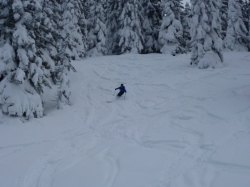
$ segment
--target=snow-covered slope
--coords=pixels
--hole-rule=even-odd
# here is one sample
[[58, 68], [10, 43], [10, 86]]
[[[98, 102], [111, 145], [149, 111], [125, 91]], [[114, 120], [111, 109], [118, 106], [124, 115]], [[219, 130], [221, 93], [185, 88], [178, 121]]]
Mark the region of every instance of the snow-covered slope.
[[[44, 95], [47, 101], [46, 106], [46, 116], [40, 119], [33, 119], [27, 122], [21, 119], [4, 116], [4, 122], [0, 126], [0, 187], [7, 187], [153, 187], [250, 187], [250, 181], [250, 53], [225, 53], [225, 67], [220, 69], [211, 69], [201, 70], [189, 66], [190, 55], [183, 55], [175, 57], [157, 54], [147, 55], [128, 55], [101, 57], [97, 57], [73, 63], [78, 72], [71, 75], [73, 96], [73, 106], [65, 106], [63, 110], [56, 110], [56, 105], [53, 101], [55, 93]], [[125, 84], [127, 91], [126, 97], [116, 99], [114, 95], [114, 88], [118, 87], [121, 83]]]

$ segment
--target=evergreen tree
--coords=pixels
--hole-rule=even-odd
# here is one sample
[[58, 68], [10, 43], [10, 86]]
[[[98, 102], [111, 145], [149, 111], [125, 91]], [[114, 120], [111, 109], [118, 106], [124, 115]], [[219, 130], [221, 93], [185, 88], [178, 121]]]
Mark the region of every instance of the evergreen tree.
[[[250, 39], [250, 0], [248, 0], [247, 6], [248, 8], [248, 16], [247, 14], [248, 20], [248, 27], [249, 35], [248, 33], [249, 37], [249, 41]], [[250, 46], [250, 41], [249, 44]]]
[[74, 69], [71, 64], [65, 53], [65, 49], [62, 44], [64, 40], [62, 33], [63, 28], [60, 20], [62, 13], [59, 0], [32, 0], [28, 1], [20, 0], [14, 0], [6, 1], [0, 0], [0, 9], [1, 7], [0, 17], [3, 18], [0, 24], [0, 73], [1, 77], [0, 88], [0, 102], [2, 111], [7, 114], [15, 116], [24, 116], [28, 118], [33, 117], [43, 117], [42, 95], [44, 91], [44, 86], [51, 87], [52, 83], [59, 85], [58, 96], [58, 104], [60, 108], [62, 103], [69, 103], [70, 96], [69, 83], [67, 76], [69, 69]]
[[178, 0], [177, 1], [173, 0], [166, 0], [162, 3], [163, 9], [163, 18], [159, 34], [159, 41], [162, 46], [160, 51], [162, 52], [160, 53], [166, 53], [170, 52], [174, 55], [177, 53], [183, 52], [182, 51], [180, 47], [180, 43], [179, 40], [183, 38], [183, 28], [180, 22], [180, 14], [181, 8], [180, 1]]
[[126, 2], [123, 7], [122, 11], [119, 17], [120, 27], [118, 33], [118, 41], [119, 39], [118, 48], [118, 54], [129, 53], [141, 53], [141, 52], [143, 48], [144, 39], [142, 33], [141, 25], [142, 19], [142, 15], [141, 15], [139, 10], [141, 6], [140, 2], [136, 0], [132, 0], [127, 2]]
[[119, 20], [119, 15], [120, 17], [124, 4], [125, 0], [108, 0], [106, 1], [107, 5], [107, 21], [106, 23], [108, 36], [107, 38], [107, 42], [108, 54], [117, 54], [119, 53], [117, 49], [120, 47], [118, 45], [119, 41], [118, 32], [121, 27], [121, 24]]
[[242, 15], [242, 19], [245, 25], [247, 30], [248, 30], [248, 36], [245, 40], [246, 42], [246, 46], [248, 49], [249, 52], [250, 50], [250, 0], [239, 0], [240, 6], [241, 4]]
[[[142, 11], [143, 19], [144, 17], [142, 26], [144, 38], [144, 53], [148, 53], [155, 52], [159, 51], [160, 46], [158, 40], [159, 31], [160, 25], [160, 17], [159, 10], [157, 10], [158, 4], [155, 3], [147, 0], [143, 0], [142, 3], [142, 7], [143, 7]], [[158, 2], [160, 1], [155, 1]]]
[[224, 47], [230, 50], [245, 51], [247, 50], [247, 46], [249, 41], [247, 37], [248, 32], [242, 19], [242, 15], [241, 8], [238, 2], [234, 0], [229, 0], [228, 5], [228, 19], [229, 17], [228, 23], [227, 34], [224, 40]]
[[222, 40], [220, 35], [221, 31], [220, 11], [220, 7], [221, 3], [220, 0], [192, 0], [192, 24], [191, 26], [192, 48], [191, 65], [197, 66], [202, 69], [210, 67], [214, 68], [222, 66], [223, 59], [222, 50]]
[[58, 20], [60, 20], [60, 5], [54, 0], [45, 0], [40, 2], [42, 7], [41, 12], [36, 15], [40, 15], [36, 17], [40, 20], [37, 20], [37, 25], [34, 29], [34, 33], [36, 37], [37, 55], [42, 59], [43, 69], [44, 73], [47, 78], [52, 77], [52, 75], [55, 70], [55, 65], [56, 67], [55, 61], [56, 57], [58, 54], [59, 42], [61, 38], [60, 33], [60, 29], [61, 29], [58, 23]]
[[90, 5], [90, 16], [88, 28], [89, 29], [88, 36], [88, 56], [95, 56], [106, 55], [107, 53], [106, 40], [107, 34], [106, 23], [105, 17], [106, 13], [104, 9], [104, 0], [94, 0], [96, 1], [92, 1]]
[[83, 44], [86, 52], [88, 50], [87, 47], [87, 39], [88, 29], [87, 29], [89, 24], [88, 23], [88, 18], [90, 18], [90, 15], [89, 6], [87, 2], [89, 0], [79, 0], [81, 3], [81, 7], [80, 5], [79, 9], [81, 13], [78, 17], [78, 25], [81, 31]]
[[221, 0], [221, 4], [222, 2], [220, 10], [221, 24], [221, 33], [222, 39], [224, 39], [226, 35], [228, 24], [227, 25], [228, 19], [228, 0]]
[[[41, 20], [40, 27], [37, 28], [37, 36], [43, 36], [41, 37], [36, 37], [42, 40], [36, 40], [37, 45], [38, 45], [41, 56], [45, 65], [45, 67], [51, 67], [51, 71], [46, 71], [46, 76], [50, 79], [53, 84], [58, 85], [58, 94], [57, 96], [58, 108], [61, 108], [63, 103], [70, 104], [70, 97], [71, 93], [69, 89], [69, 80], [67, 76], [70, 69], [75, 70], [71, 64], [69, 59], [73, 57], [67, 53], [68, 41], [70, 40], [65, 39], [65, 35], [63, 15], [64, 11], [63, 2], [56, 0], [43, 0], [43, 16]], [[71, 12], [77, 12], [77, 9]], [[45, 39], [48, 35], [50, 38]], [[74, 1], [74, 3], [78, 3], [78, 1]], [[74, 5], [79, 7], [81, 5]]]
[[37, 49], [35, 41], [34, 29], [37, 25], [37, 15], [39, 15], [41, 11], [41, 6], [39, 1], [31, 0], [30, 1], [14, 0], [10, 1], [0, 0], [0, 7], [1, 11], [0, 14], [1, 19], [0, 26], [0, 34], [1, 38], [0, 45], [0, 71], [1, 75], [0, 90], [0, 101], [2, 112], [14, 116], [39, 117], [43, 117], [43, 110], [42, 101], [40, 95], [42, 91], [42, 84], [48, 85], [48, 81], [44, 74], [42, 60], [37, 54]]
[[[248, 28], [248, 39], [250, 40], [250, 0], [248, 0], [247, 3], [247, 7], [248, 11], [246, 12], [248, 12], [247, 16], [246, 20], [247, 18]], [[249, 48], [248, 46], [248, 51], [250, 51], [250, 42], [248, 44]]]
[[190, 26], [191, 22], [190, 24], [191, 16], [191, 8], [188, 2], [187, 2], [184, 9], [181, 13], [181, 23], [183, 27], [183, 42], [182, 46], [186, 47], [189, 51], [190, 47], [190, 42], [191, 38], [190, 33]]
[[78, 60], [84, 57], [86, 52], [85, 51], [85, 45], [83, 41], [81, 30], [79, 26], [79, 18], [80, 18], [82, 13], [81, 13], [80, 9], [82, 5], [80, 0], [69, 0], [67, 1], [63, 1], [61, 2], [62, 12], [62, 16], [61, 23], [63, 27], [63, 32], [62, 32], [64, 40], [65, 52], [69, 57], [71, 59], [76, 59]]
[[242, 19], [245, 25], [247, 30], [249, 29], [249, 16], [250, 12], [249, 14], [250, 8], [250, 0], [239, 0], [239, 4], [241, 8], [242, 15]]

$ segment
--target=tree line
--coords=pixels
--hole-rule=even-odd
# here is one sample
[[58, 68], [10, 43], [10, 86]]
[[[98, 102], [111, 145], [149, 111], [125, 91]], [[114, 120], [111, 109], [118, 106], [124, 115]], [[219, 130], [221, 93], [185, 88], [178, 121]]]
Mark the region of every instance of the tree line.
[[57, 97], [58, 109], [64, 104], [70, 104], [71, 93], [69, 89], [70, 81], [67, 76], [70, 70], [76, 71], [71, 64], [71, 60], [78, 60], [86, 57], [132, 53], [144, 54], [153, 53], [168, 53], [174, 56], [183, 53], [191, 52], [190, 64], [202, 68], [215, 67], [220, 66], [223, 61], [223, 50], [229, 50], [250, 51], [249, 37], [250, 33], [250, 0], [191, 0], [191, 5], [187, 4], [183, 5], [183, 0], [61, 0], [0, 0], [0, 105], [1, 109], [0, 119], [3, 113], [14, 116], [23, 116], [27, 118], [44, 116], [44, 112], [42, 95], [48, 88], [57, 90]]

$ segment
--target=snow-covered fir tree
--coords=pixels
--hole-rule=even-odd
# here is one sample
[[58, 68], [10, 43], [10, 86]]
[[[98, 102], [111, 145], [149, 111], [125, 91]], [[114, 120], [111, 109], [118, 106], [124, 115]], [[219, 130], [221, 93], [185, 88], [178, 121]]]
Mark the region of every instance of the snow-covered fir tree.
[[59, 44], [62, 39], [60, 32], [61, 28], [62, 29], [58, 23], [60, 19], [61, 15], [60, 14], [60, 4], [55, 0], [45, 0], [40, 2], [42, 7], [41, 12], [39, 12], [39, 14], [36, 27], [34, 29], [34, 33], [36, 37], [37, 55], [42, 59], [43, 69], [44, 73], [47, 78], [52, 77], [53, 77], [53, 72], [55, 72], [55, 65], [56, 67], [55, 59], [57, 58], [58, 52], [59, 47], [60, 49], [60, 44]]
[[221, 0], [220, 16], [221, 18], [221, 33], [222, 39], [224, 39], [226, 35], [228, 24], [227, 25], [228, 19], [228, 0]]
[[9, 115], [18, 116], [25, 116], [26, 118], [37, 117], [43, 117], [42, 93], [46, 91], [45, 86], [55, 89], [58, 88], [51, 85], [54, 83], [59, 85], [58, 96], [58, 104], [69, 103], [70, 96], [69, 85], [69, 81], [67, 77], [68, 70], [73, 68], [63, 49], [61, 44], [64, 39], [61, 32], [63, 27], [60, 24], [61, 3], [57, 0], [29, 0], [31, 1], [18, 0], [8, 1], [0, 0], [0, 6], [1, 10], [0, 15], [2, 19], [0, 25], [0, 75], [1, 79], [0, 86], [0, 101], [1, 111]]
[[131, 0], [126, 2], [125, 3], [121, 13], [119, 16], [120, 27], [118, 33], [118, 54], [129, 53], [139, 53], [143, 50], [143, 46], [144, 40], [142, 33], [142, 15], [141, 15], [139, 10], [141, 7], [140, 1], [136, 0]]
[[220, 11], [220, 7], [221, 3], [220, 0], [192, 0], [192, 24], [191, 26], [192, 48], [191, 65], [197, 66], [202, 69], [212, 67], [210, 68], [222, 67], [223, 58], [222, 49], [222, 40], [220, 35], [221, 31]]
[[250, 0], [240, 0], [238, 1], [241, 8], [242, 14], [242, 19], [247, 29], [249, 29], [249, 17], [250, 11], [249, 13], [250, 9]]
[[107, 7], [107, 13], [106, 17], [107, 19], [106, 23], [107, 31], [107, 42], [108, 54], [117, 54], [119, 53], [117, 49], [118, 49], [119, 38], [118, 37], [118, 32], [121, 27], [121, 24], [119, 20], [119, 17], [123, 9], [124, 3], [125, 5], [125, 0], [108, 0], [106, 1]]
[[229, 0], [228, 5], [228, 23], [227, 32], [226, 36], [224, 40], [224, 47], [230, 50], [242, 51], [246, 51], [248, 46], [249, 40], [247, 36], [248, 32], [242, 19], [242, 15], [241, 8], [237, 0]]
[[[62, 108], [63, 104], [70, 104], [71, 96], [71, 92], [69, 88], [70, 84], [69, 86], [70, 80], [69, 82], [68, 74], [71, 69], [75, 72], [75, 70], [71, 64], [70, 60], [78, 57], [73, 56], [69, 51], [69, 47], [71, 50], [74, 45], [71, 45], [70, 41], [75, 40], [76, 43], [77, 41], [74, 37], [70, 38], [71, 35], [65, 35], [68, 31], [68, 27], [66, 26], [65, 28], [65, 17], [63, 16], [65, 13], [65, 6], [64, 1], [54, 0], [46, 0], [45, 5], [53, 12], [52, 16], [56, 30], [54, 30], [53, 34], [53, 38], [54, 38], [56, 42], [55, 47], [56, 45], [56, 56], [54, 53], [52, 56], [53, 61], [54, 59], [55, 66], [55, 70], [51, 72], [51, 80], [54, 84], [59, 86], [58, 89], [57, 98], [58, 108]], [[75, 1], [73, 2], [75, 7], [81, 7], [79, 3], [81, 1]], [[79, 13], [78, 9], [72, 11], [72, 13], [76, 13], [77, 16]], [[72, 4], [68, 4], [70, 5], [68, 6], [72, 8]], [[76, 48], [79, 45], [75, 45]]]
[[107, 49], [106, 40], [107, 36], [106, 19], [106, 11], [105, 13], [104, 7], [106, 4], [104, 0], [95, 0], [91, 2], [90, 3], [90, 9], [89, 7], [90, 13], [90, 18], [89, 18], [87, 42], [88, 48], [87, 56], [99, 56], [106, 55], [108, 51]]
[[146, 0], [142, 0], [142, 5], [143, 9], [142, 10], [143, 20], [142, 27], [144, 39], [144, 48], [143, 53], [148, 53], [155, 52], [159, 51], [160, 46], [158, 40], [159, 31], [160, 25], [160, 11], [156, 9], [160, 7], [158, 1], [153, 2]]
[[248, 34], [250, 38], [250, 1], [248, 1], [248, 28], [249, 34]]
[[36, 40], [35, 40], [38, 50], [37, 55], [42, 59], [43, 69], [45, 75], [54, 85], [58, 85], [58, 94], [57, 96], [58, 108], [61, 108], [63, 103], [70, 104], [70, 97], [71, 93], [69, 89], [69, 80], [67, 76], [69, 70], [72, 69], [74, 70], [70, 63], [70, 56], [64, 51], [67, 49], [67, 45], [63, 45], [65, 41], [63, 26], [62, 21], [62, 2], [55, 0], [41, 0], [42, 10], [40, 16], [39, 15], [40, 21], [39, 25], [35, 29]]
[[83, 44], [86, 52], [87, 50], [87, 40], [88, 28], [87, 30], [88, 24], [88, 18], [90, 18], [90, 13], [89, 9], [88, 0], [80, 0], [81, 4], [81, 5], [82, 6], [78, 7], [81, 13], [82, 14], [78, 15], [78, 25], [81, 31]]
[[162, 46], [160, 51], [162, 52], [160, 53], [171, 53], [174, 55], [177, 53], [181, 53], [183, 48], [179, 48], [180, 45], [179, 38], [183, 38], [183, 28], [180, 21], [180, 15], [181, 9], [180, 0], [165, 0], [162, 2], [163, 10], [163, 18], [161, 25], [159, 33], [159, 41]]
[[181, 13], [181, 22], [183, 29], [183, 38], [182, 42], [183, 42], [182, 46], [186, 47], [189, 51], [190, 47], [190, 42], [191, 38], [190, 33], [190, 29], [191, 21], [190, 23], [191, 17], [191, 8], [188, 2], [186, 2], [184, 9]]
[[4, 0], [0, 0], [0, 8], [1, 10], [0, 15], [1, 19], [0, 26], [0, 72], [1, 76], [0, 89], [0, 103], [2, 112], [14, 116], [24, 116], [28, 118], [33, 117], [43, 117], [43, 110], [42, 101], [40, 95], [42, 91], [42, 84], [48, 85], [48, 81], [44, 73], [43, 68], [42, 59], [37, 54], [37, 49], [35, 41], [34, 29], [37, 25], [37, 15], [39, 15], [41, 11], [41, 4], [35, 0], [26, 1], [18, 0], [8, 1]]
[[[247, 8], [248, 6], [248, 16], [247, 14], [248, 20], [248, 29], [249, 33], [248, 34], [250, 38], [250, 0], [248, 0], [247, 6], [248, 4]], [[249, 45], [250, 45], [250, 44], [249, 43]]]
[[241, 6], [242, 14], [242, 19], [245, 25], [247, 30], [248, 30], [248, 37], [245, 39], [247, 43], [246, 45], [248, 49], [249, 52], [250, 50], [250, 0], [239, 0], [240, 6]]
[[83, 42], [82, 33], [78, 23], [82, 13], [81, 14], [80, 8], [82, 7], [81, 0], [69, 0], [67, 1], [61, 1], [61, 5], [62, 13], [61, 23], [63, 27], [63, 35], [64, 39], [65, 53], [72, 59], [78, 59], [78, 60], [84, 57], [86, 52], [85, 45]]

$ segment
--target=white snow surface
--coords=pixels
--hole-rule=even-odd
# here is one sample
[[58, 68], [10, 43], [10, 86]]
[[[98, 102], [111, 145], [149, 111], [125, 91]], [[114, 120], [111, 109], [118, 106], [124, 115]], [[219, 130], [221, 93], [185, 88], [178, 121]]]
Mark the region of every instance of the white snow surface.
[[[50, 93], [43, 96], [46, 101], [44, 117], [27, 121], [21, 118], [15, 118], [1, 115], [0, 134], [0, 187], [169, 187], [250, 187], [250, 53], [242, 52], [224, 52], [225, 62], [224, 68], [214, 69], [200, 69], [189, 66], [190, 54], [173, 57], [165, 54], [138, 55], [134, 54], [90, 58], [86, 60], [72, 62], [78, 73], [71, 73], [71, 89], [73, 94], [73, 106], [66, 106], [61, 110], [57, 110], [54, 98], [57, 93]], [[113, 95], [114, 89], [122, 83], [126, 86], [127, 92], [126, 96], [118, 99]]]

